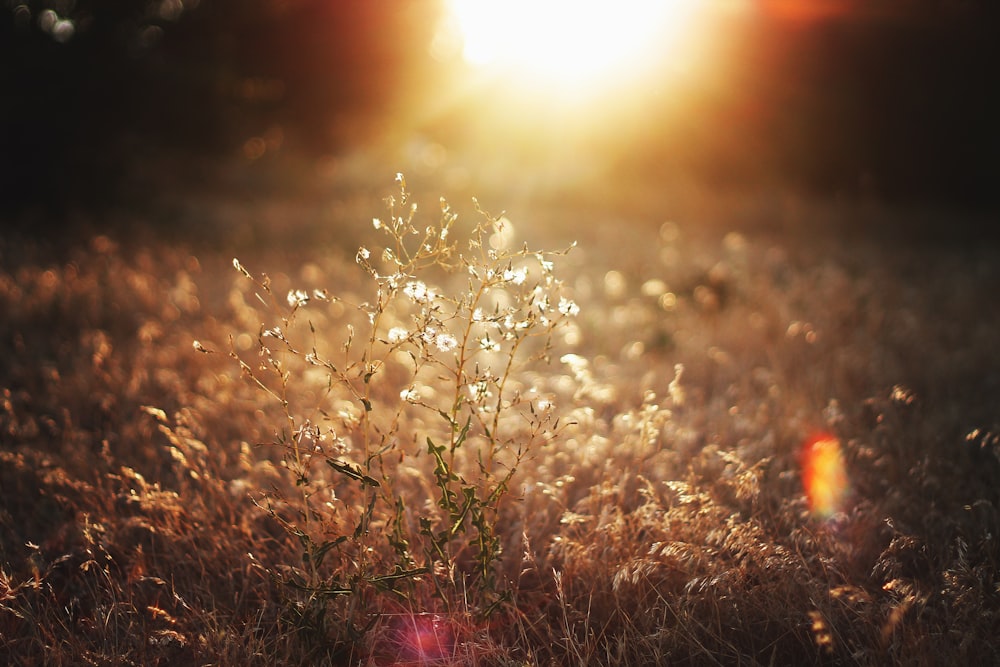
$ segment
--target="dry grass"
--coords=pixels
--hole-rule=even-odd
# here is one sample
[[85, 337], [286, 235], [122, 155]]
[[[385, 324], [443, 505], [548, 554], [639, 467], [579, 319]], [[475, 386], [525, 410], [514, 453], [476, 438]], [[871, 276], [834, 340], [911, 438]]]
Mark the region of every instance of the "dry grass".
[[[316, 489], [333, 489], [340, 505], [297, 504], [296, 475], [280, 463], [289, 451], [272, 445], [289, 412], [246, 382], [227, 351], [254, 359], [267, 313], [225, 255], [173, 245], [144, 248], [98, 236], [87, 245], [48, 252], [35, 242], [0, 245], [0, 649], [4, 664], [364, 664], [368, 665], [987, 664], [1000, 662], [1000, 517], [1000, 428], [995, 333], [1000, 325], [997, 248], [944, 248], [817, 234], [728, 233], [637, 223], [625, 230], [608, 225], [547, 233], [581, 246], [559, 261], [557, 272], [582, 308], [575, 322], [554, 332], [552, 363], [520, 366], [510, 381], [550, 398], [562, 419], [555, 437], [525, 450], [506, 496], [489, 515], [503, 552], [490, 566], [495, 582], [483, 597], [473, 552], [452, 541], [447, 559], [434, 561], [414, 545], [408, 559], [438, 568], [389, 589], [370, 584], [403, 557], [386, 540], [397, 517], [381, 504], [365, 535], [333, 550], [316, 582], [355, 582], [350, 595], [327, 597], [286, 585], [307, 570], [302, 539], [288, 529], [311, 516], [310, 536], [332, 538], [356, 528], [358, 496], [346, 480], [331, 474]], [[393, 459], [376, 468], [414, 520], [431, 515], [439, 492], [419, 434], [433, 426], [397, 406], [409, 377], [388, 366], [368, 397], [396, 430]], [[245, 265], [269, 271], [274, 291], [327, 288], [349, 303], [372, 297], [352, 248], [333, 245], [240, 256]], [[839, 440], [851, 484], [843, 505], [826, 518], [811, 512], [803, 489], [801, 447], [816, 432]], [[358, 409], [358, 402], [317, 390], [313, 376], [293, 375], [287, 390], [293, 403], [338, 414]], [[321, 344], [337, 350], [352, 314], [340, 302], [307, 309]], [[459, 456], [454, 464], [464, 480], [491, 480], [493, 472]], [[486, 602], [507, 599], [487, 615]]]

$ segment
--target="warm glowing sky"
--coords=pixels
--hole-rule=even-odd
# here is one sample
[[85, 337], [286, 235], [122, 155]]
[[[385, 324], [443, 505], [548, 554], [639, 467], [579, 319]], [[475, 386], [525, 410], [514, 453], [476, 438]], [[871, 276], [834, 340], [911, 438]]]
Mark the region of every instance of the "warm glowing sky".
[[434, 127], [461, 138], [509, 156], [518, 144], [544, 146], [557, 153], [569, 141], [575, 148], [583, 142], [610, 164], [627, 162], [653, 168], [662, 177], [668, 164], [685, 173], [708, 174], [718, 182], [771, 178], [850, 193], [925, 192], [930, 185], [964, 200], [988, 191], [989, 143], [979, 139], [995, 106], [988, 104], [986, 66], [996, 50], [958, 0], [931, 5], [904, 0], [868, 4], [860, 0], [626, 0], [509, 0], [502, 2], [443, 0], [443, 29], [473, 83], [462, 102], [462, 81], [451, 79], [453, 97], [434, 96], [432, 113], [453, 103], [456, 110]]
[[710, 34], [711, 24], [706, 17], [759, 15], [790, 23], [808, 23], [860, 15], [867, 11], [855, 0], [618, 0], [507, 0], [503, 2], [484, 2], [480, 0], [446, 0], [442, 30], [449, 33], [448, 38], [461, 46], [462, 57], [472, 67], [486, 69], [554, 93], [596, 91], [622, 79], [631, 79], [644, 75], [666, 61], [680, 67], [691, 67], [696, 45], [719, 38]]
[[18, 63], [4, 72], [12, 103], [0, 109], [14, 132], [0, 140], [0, 177], [18, 196], [48, 200], [53, 182], [74, 184], [88, 197], [111, 181], [92, 165], [95, 157], [117, 165], [137, 141], [151, 147], [260, 157], [281, 151], [328, 155], [379, 142], [401, 147], [414, 135], [456, 154], [463, 149], [482, 164], [520, 154], [534, 167], [540, 154], [561, 157], [559, 167], [598, 162], [620, 174], [703, 177], [715, 184], [771, 180], [849, 194], [865, 191], [903, 197], [931, 192], [948, 201], [996, 202], [997, 129], [1000, 44], [994, 35], [1000, 4], [979, 0], [388, 0], [384, 2], [315, 0], [203, 0], [175, 18], [140, 11], [165, 3], [137, 0], [91, 16], [88, 3], [64, 3], [67, 25], [32, 16], [27, 2], [0, 9], [0, 63]]
[[623, 0], [614, 3], [608, 2], [561, 0], [510, 0], [500, 3], [487, 3], [476, 0], [451, 0], [452, 27], [457, 30], [465, 59], [474, 66], [495, 67], [536, 83], [562, 88], [591, 87], [635, 69], [641, 69], [646, 60], [667, 57], [692, 25], [696, 12], [704, 0], [665, 0], [658, 2], [643, 0]]

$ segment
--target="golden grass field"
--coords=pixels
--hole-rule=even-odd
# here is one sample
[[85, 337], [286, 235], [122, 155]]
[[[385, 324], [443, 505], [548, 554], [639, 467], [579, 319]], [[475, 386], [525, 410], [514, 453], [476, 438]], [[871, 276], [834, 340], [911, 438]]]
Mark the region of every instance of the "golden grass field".
[[[266, 245], [99, 232], [66, 242], [7, 237], [0, 246], [0, 662], [12, 665], [590, 665], [995, 664], [1000, 662], [1000, 366], [998, 359], [1000, 256], [993, 245], [909, 238], [902, 224], [889, 235], [820, 224], [789, 227], [623, 215], [512, 213], [496, 255], [464, 245], [479, 217], [463, 202], [450, 236], [481, 271], [417, 267], [438, 296], [382, 286], [356, 260], [359, 244], [376, 253], [387, 238], [370, 220], [387, 214], [377, 197], [304, 242], [272, 232]], [[415, 228], [438, 227], [437, 191], [420, 192]], [[509, 311], [537, 335], [515, 350], [517, 327], [482, 321]], [[818, 437], [832, 457], [816, 472], [807, 450]], [[529, 250], [562, 250], [575, 243], [549, 270]], [[526, 293], [536, 285], [554, 290], [548, 311]], [[425, 439], [453, 446], [438, 462]]]

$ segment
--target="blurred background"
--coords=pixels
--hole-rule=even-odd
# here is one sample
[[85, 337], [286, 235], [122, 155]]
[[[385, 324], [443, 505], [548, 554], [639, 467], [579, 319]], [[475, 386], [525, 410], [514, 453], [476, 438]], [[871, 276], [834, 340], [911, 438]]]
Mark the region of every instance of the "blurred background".
[[323, 202], [386, 189], [396, 171], [442, 195], [495, 194], [500, 205], [528, 201], [637, 210], [670, 201], [693, 210], [712, 201], [755, 201], [767, 212], [814, 200], [890, 210], [948, 212], [972, 233], [993, 233], [1000, 179], [1000, 10], [987, 0], [667, 0], [659, 2], [483, 2], [455, 0], [0, 0], [0, 215], [7, 225], [47, 229], [108, 215], [140, 213], [166, 224], [223, 200]]

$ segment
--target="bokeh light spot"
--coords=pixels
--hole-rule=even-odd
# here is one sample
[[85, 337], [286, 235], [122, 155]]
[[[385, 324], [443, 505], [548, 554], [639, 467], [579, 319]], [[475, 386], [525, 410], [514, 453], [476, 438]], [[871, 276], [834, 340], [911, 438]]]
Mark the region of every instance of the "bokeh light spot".
[[56, 12], [50, 9], [45, 9], [39, 16], [39, 25], [43, 31], [51, 35], [54, 40], [60, 43], [68, 42], [75, 33], [75, 25], [73, 21], [59, 16]]
[[606, 273], [604, 277], [604, 290], [606, 295], [612, 299], [618, 299], [623, 298], [627, 290], [627, 284], [625, 276], [620, 272], [616, 270], [611, 270]]

